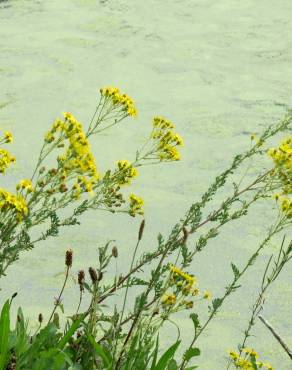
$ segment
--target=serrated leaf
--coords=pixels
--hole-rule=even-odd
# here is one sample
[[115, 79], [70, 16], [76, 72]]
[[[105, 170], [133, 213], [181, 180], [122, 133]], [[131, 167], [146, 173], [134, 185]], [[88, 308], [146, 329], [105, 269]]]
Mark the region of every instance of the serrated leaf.
[[238, 277], [240, 274], [239, 270], [235, 264], [231, 263], [232, 270], [235, 278], [239, 278]]
[[220, 298], [216, 298], [212, 300], [212, 304], [213, 310], [217, 310], [221, 305], [222, 303], [222, 299]]
[[193, 322], [195, 329], [199, 328], [200, 327], [200, 323], [198, 318], [198, 314], [194, 313], [193, 313], [189, 315], [191, 316], [190, 317]]
[[195, 348], [189, 348], [184, 354], [184, 359], [188, 362], [189, 362], [191, 358], [201, 355], [199, 354], [201, 353], [199, 348], [193, 347]]

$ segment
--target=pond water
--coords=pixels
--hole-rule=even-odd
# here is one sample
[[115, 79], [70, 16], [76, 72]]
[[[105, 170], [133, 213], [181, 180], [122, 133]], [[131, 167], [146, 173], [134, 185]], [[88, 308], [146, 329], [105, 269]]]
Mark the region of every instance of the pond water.
[[[89, 121], [97, 101], [99, 88], [105, 85], [115, 85], [135, 99], [139, 112], [138, 119], [124, 121], [121, 125], [92, 140], [92, 145], [99, 168], [103, 171], [114, 166], [116, 160], [133, 157], [150, 129], [151, 119], [154, 115], [163, 115], [174, 121], [185, 142], [181, 162], [171, 164], [144, 168], [131, 189], [146, 199], [146, 228], [141, 250], [155, 248], [158, 231], [166, 236], [172, 226], [183, 214], [192, 201], [197, 200], [215, 176], [227, 166], [233, 155], [249, 146], [250, 132], [261, 132], [264, 128], [282, 117], [287, 106], [291, 106], [292, 87], [291, 78], [292, 49], [291, 2], [287, 0], [267, 1], [159, 0], [136, 1], [132, 0], [49, 0], [12, 0], [0, 2], [0, 107], [0, 130], [12, 130], [16, 139], [10, 148], [17, 158], [17, 165], [2, 180], [2, 186], [13, 190], [18, 179], [30, 177], [41, 147], [43, 135], [54, 119], [64, 111], [70, 111], [84, 123]], [[13, 306], [21, 305], [34, 321], [40, 311], [47, 316], [62, 280], [64, 253], [70, 246], [74, 251], [74, 271], [92, 265], [97, 258], [97, 247], [109, 239], [115, 239], [120, 253], [116, 268], [120, 272], [125, 272], [141, 220], [123, 215], [114, 215], [91, 211], [82, 217], [82, 226], [65, 230], [61, 237], [47, 240], [21, 258], [8, 272], [8, 276], [1, 283], [1, 303], [14, 292], [19, 292]], [[193, 263], [190, 270], [197, 276], [201, 287], [211, 290], [218, 297], [231, 278], [230, 260], [240, 265], [261, 240], [272, 214], [271, 203], [255, 207], [255, 212], [241, 222], [228, 225], [219, 237], [212, 241]], [[243, 288], [231, 297], [198, 344], [203, 351], [198, 363], [201, 369], [226, 369], [226, 350], [236, 347], [241, 338], [260, 282], [255, 278], [266, 262], [268, 257], [279, 246], [275, 242], [263, 254], [243, 282]], [[265, 306], [265, 317], [273, 324], [292, 347], [291, 313], [292, 295], [291, 281], [292, 272], [286, 269], [268, 294]], [[250, 343], [278, 370], [291, 370], [291, 362], [261, 323], [257, 321]], [[72, 281], [64, 296], [66, 314], [78, 299], [78, 289]], [[187, 314], [178, 317], [184, 341], [191, 341], [192, 327]], [[169, 325], [164, 341], [168, 345], [177, 333]], [[207, 304], [202, 301], [199, 309], [207, 314]]]

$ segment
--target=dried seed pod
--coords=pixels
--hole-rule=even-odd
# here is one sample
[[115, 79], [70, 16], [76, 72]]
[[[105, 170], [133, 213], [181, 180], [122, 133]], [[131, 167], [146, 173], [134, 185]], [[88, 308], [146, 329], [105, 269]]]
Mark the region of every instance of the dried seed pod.
[[95, 269], [91, 267], [89, 267], [89, 274], [93, 284], [94, 284], [98, 281], [98, 277]]
[[112, 256], [116, 258], [118, 257], [118, 250], [116, 246], [115, 245], [112, 249]]
[[145, 225], [145, 219], [143, 219], [140, 226], [139, 231], [138, 238], [139, 242], [142, 238]]
[[189, 233], [185, 227], [184, 226], [182, 230], [183, 232], [182, 244], [185, 244], [189, 235]]
[[54, 168], [53, 168], [48, 171], [51, 176], [53, 176], [57, 174], [58, 170]]
[[38, 320], [40, 324], [43, 322], [43, 316], [41, 312], [38, 316]]
[[83, 286], [85, 279], [85, 274], [84, 270], [80, 270], [78, 273], [78, 284], [83, 287]]
[[65, 264], [68, 268], [72, 267], [73, 255], [73, 251], [70, 249], [66, 251]]

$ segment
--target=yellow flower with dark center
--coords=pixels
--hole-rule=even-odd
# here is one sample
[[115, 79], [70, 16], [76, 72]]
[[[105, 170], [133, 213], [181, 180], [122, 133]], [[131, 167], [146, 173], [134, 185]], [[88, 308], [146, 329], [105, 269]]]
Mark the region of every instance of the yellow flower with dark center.
[[162, 304], [165, 305], [174, 305], [176, 302], [176, 296], [173, 294], [164, 294], [162, 298]]
[[4, 134], [4, 138], [6, 143], [11, 143], [13, 140], [13, 136], [11, 132], [10, 131], [6, 131]]
[[35, 190], [34, 189], [31, 181], [32, 180], [24, 179], [22, 180], [17, 184], [16, 189], [18, 190], [23, 189], [27, 191], [27, 192], [31, 192]]
[[212, 295], [210, 291], [205, 291], [203, 294], [203, 299], [208, 299], [208, 300], [212, 298]]

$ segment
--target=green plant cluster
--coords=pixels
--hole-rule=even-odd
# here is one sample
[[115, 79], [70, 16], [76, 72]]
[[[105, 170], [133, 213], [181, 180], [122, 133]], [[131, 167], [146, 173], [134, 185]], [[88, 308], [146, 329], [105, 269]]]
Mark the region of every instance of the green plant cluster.
[[[45, 370], [86, 369], [128, 370], [132, 369], [159, 370], [189, 370], [198, 368], [198, 357], [204, 356], [199, 347], [199, 340], [223, 306], [234, 292], [241, 288], [242, 278], [258, 260], [261, 253], [277, 235], [283, 237], [277, 253], [269, 256], [259, 284], [259, 294], [252, 308], [251, 315], [238, 350], [229, 350], [225, 368], [250, 369], [273, 369], [269, 362], [262, 360], [254, 349], [247, 346], [253, 327], [261, 313], [267, 292], [292, 257], [292, 243], [285, 240], [285, 232], [291, 226], [289, 173], [292, 154], [292, 140], [287, 139], [276, 149], [270, 150], [267, 141], [279, 133], [291, 131], [292, 111], [288, 111], [283, 119], [267, 128], [258, 139], [252, 134], [250, 148], [235, 156], [228, 168], [216, 177], [214, 181], [199, 200], [190, 205], [185, 214], [174, 226], [168, 236], [157, 235], [157, 245], [149, 252], [141, 252], [141, 243], [147, 225], [143, 217], [139, 228], [133, 254], [126, 273], [108, 277], [109, 266], [119, 261], [119, 248], [110, 241], [98, 247], [98, 265], [77, 272], [79, 301], [76, 308], [66, 308], [70, 313], [65, 316], [63, 294], [74, 265], [73, 250], [67, 250], [65, 258], [65, 279], [47, 320], [40, 314], [38, 318], [39, 328], [32, 334], [20, 308], [13, 328], [9, 314], [14, 296], [4, 303], [0, 318], [0, 369], [32, 369]], [[126, 201], [123, 188], [138, 175], [138, 168], [144, 165], [175, 161], [181, 158], [177, 148], [182, 145], [182, 139], [173, 130], [174, 124], [162, 117], [154, 117], [152, 130], [144, 145], [137, 151], [134, 161], [120, 160], [115, 168], [102, 173], [97, 167], [89, 142], [89, 137], [115, 125], [129, 116], [134, 117], [138, 114], [134, 101], [116, 88], [101, 88], [101, 96], [94, 115], [86, 131], [71, 113], [66, 112], [63, 119], [57, 119], [47, 133], [32, 177], [18, 182], [15, 195], [0, 188], [0, 277], [6, 274], [8, 267], [18, 259], [23, 251], [32, 249], [38, 241], [58, 236], [62, 227], [79, 224], [79, 216], [90, 209], [127, 213], [131, 216], [144, 215], [143, 199], [132, 193]], [[199, 277], [192, 272], [192, 261], [207, 247], [210, 240], [220, 235], [225, 225], [248, 215], [258, 201], [275, 202], [280, 207], [271, 207], [271, 221], [262, 240], [247, 260], [229, 261], [233, 279], [223, 287], [221, 296], [213, 297], [210, 291], [200, 286]], [[189, 316], [192, 327], [188, 343], [183, 343], [176, 319], [178, 312]], [[162, 350], [160, 339], [161, 333], [166, 324], [174, 327], [178, 337], [169, 348]], [[262, 162], [258, 159], [268, 154], [273, 158], [269, 166], [259, 166], [255, 172], [254, 166]], [[40, 224], [45, 227], [37, 239], [31, 240], [31, 230]], [[56, 166], [47, 168], [46, 160], [52, 153], [56, 153]], [[3, 157], [4, 172], [13, 162], [5, 151]], [[65, 208], [73, 206], [70, 217], [62, 218], [59, 211]], [[10, 143], [14, 137], [5, 132], [2, 143]], [[206, 317], [199, 317], [199, 304], [206, 312]], [[82, 309], [85, 295], [89, 300], [88, 308]], [[123, 297], [121, 305], [114, 299], [117, 294]], [[289, 348], [280, 340], [282, 346], [289, 356]], [[237, 178], [243, 166], [247, 166], [243, 175]], [[220, 199], [221, 193], [226, 194], [225, 198]]]

